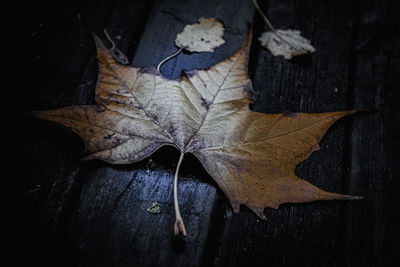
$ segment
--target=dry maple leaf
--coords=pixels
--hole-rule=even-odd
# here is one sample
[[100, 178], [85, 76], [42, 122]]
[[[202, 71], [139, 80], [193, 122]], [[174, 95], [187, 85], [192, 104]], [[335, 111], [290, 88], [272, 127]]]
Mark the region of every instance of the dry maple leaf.
[[41, 111], [34, 113], [38, 118], [55, 121], [73, 129], [84, 141], [90, 154], [86, 159], [98, 159], [114, 164], [126, 164], [139, 161], [149, 156], [163, 145], [175, 146], [181, 153], [175, 175], [174, 186], [174, 195], [176, 215], [175, 233], [186, 233], [177, 203], [177, 180], [179, 168], [185, 153], [193, 153], [221, 188], [231, 202], [234, 212], [238, 213], [240, 204], [246, 205], [264, 220], [264, 207], [278, 208], [280, 204], [288, 202], [306, 202], [318, 200], [347, 199], [358, 199], [359, 197], [337, 194], [324, 191], [295, 176], [295, 167], [313, 152], [319, 149], [318, 143], [329, 127], [337, 120], [354, 112], [350, 111], [315, 114], [294, 113], [276, 114], [264, 114], [251, 111], [249, 107], [253, 93], [252, 84], [247, 73], [248, 56], [251, 39], [251, 35], [241, 48], [230, 57], [206, 70], [197, 70], [185, 73], [177, 80], [167, 80], [154, 67], [140, 68], [118, 64], [100, 40], [95, 35], [99, 65], [99, 72], [96, 90], [96, 105], [73, 106], [47, 111]]

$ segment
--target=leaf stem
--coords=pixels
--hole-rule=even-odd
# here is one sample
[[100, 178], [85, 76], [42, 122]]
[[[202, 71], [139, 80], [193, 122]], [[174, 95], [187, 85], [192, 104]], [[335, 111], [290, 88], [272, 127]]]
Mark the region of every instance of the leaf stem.
[[115, 44], [109, 35], [105, 27], [103, 30], [105, 35], [107, 39], [112, 45], [111, 49], [110, 47], [111, 50], [115, 48], [116, 47]]
[[252, 1], [255, 6], [257, 10], [261, 15], [264, 19], [267, 24], [271, 30], [272, 31], [275, 33], [276, 31], [275, 27], [274, 27], [266, 16], [261, 9], [257, 2], [257, 0], [252, 0]]
[[181, 164], [184, 157], [184, 153], [182, 152], [181, 152], [179, 160], [177, 166], [174, 179], [174, 203], [176, 219], [174, 227], [174, 234], [177, 235], [178, 235], [181, 231], [184, 236], [187, 236], [187, 233], [184, 224], [183, 220], [180, 213], [178, 200], [177, 187], [178, 174], [180, 167]]
[[164, 59], [158, 64], [157, 69], [160, 73], [160, 68], [162, 64], [163, 64], [167, 61], [178, 55], [178, 54], [182, 52], [182, 50], [186, 47], [182, 47], [174, 53]]

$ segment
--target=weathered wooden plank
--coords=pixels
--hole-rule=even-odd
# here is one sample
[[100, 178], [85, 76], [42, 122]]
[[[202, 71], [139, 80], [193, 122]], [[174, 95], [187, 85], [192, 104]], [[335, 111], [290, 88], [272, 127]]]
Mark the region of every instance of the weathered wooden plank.
[[[209, 240], [209, 231], [214, 204], [217, 196], [215, 185], [193, 157], [185, 158], [182, 167], [189, 166], [187, 174], [183, 171], [178, 187], [183, 216], [189, 236], [183, 240], [177, 239], [173, 236], [174, 213], [172, 203], [173, 168], [178, 158], [177, 153], [170, 149], [165, 149], [150, 158], [161, 168], [145, 170], [145, 165], [138, 164], [130, 165], [123, 169], [110, 166], [86, 165], [85, 170], [79, 173], [79, 180], [84, 180], [80, 199], [71, 211], [71, 219], [67, 226], [85, 259], [90, 265], [103, 266], [197, 266], [201, 264], [206, 245]], [[137, 49], [132, 63], [136, 66], [154, 65], [174, 49], [174, 39], [187, 23], [195, 23], [200, 16], [208, 17], [212, 16], [220, 18], [227, 26], [225, 37], [228, 43], [213, 53], [181, 55], [163, 70], [172, 77], [181, 73], [182, 69], [206, 68], [228, 57], [241, 46], [248, 33], [248, 22], [252, 20], [253, 10], [251, 3], [246, 1], [238, 1], [233, 4], [229, 1], [192, 1], [184, 2], [178, 1], [160, 1], [156, 2]], [[127, 6], [115, 4], [109, 19], [115, 25], [123, 25], [126, 18], [120, 9], [127, 9]], [[147, 213], [146, 209], [154, 201], [161, 203], [162, 213], [156, 216]], [[241, 20], [231, 15], [237, 11], [239, 5], [242, 15]], [[121, 39], [120, 46], [125, 48], [126, 44]], [[112, 29], [119, 26], [106, 26]], [[185, 175], [190, 175], [197, 178], [189, 178]], [[160, 51], [169, 51], [162, 55]]]
[[[184, 240], [171, 237], [174, 218], [171, 193], [173, 174], [178, 155], [172, 148], [164, 148], [143, 162], [126, 166], [112, 166], [99, 162], [79, 163], [83, 147], [78, 137], [60, 126], [19, 116], [18, 125], [11, 127], [16, 141], [15, 149], [23, 154], [23, 167], [18, 172], [17, 186], [23, 193], [22, 204], [16, 208], [15, 225], [18, 246], [25, 256], [17, 258], [32, 264], [67, 266], [234, 266], [253, 265], [366, 266], [389, 265], [396, 256], [395, 244], [399, 238], [399, 217], [396, 204], [399, 200], [399, 115], [397, 86], [399, 82], [399, 40], [396, 36], [399, 9], [394, 5], [370, 0], [357, 7], [355, 2], [335, 1], [272, 1], [259, 1], [277, 28], [300, 28], [317, 48], [316, 54], [289, 62], [272, 56], [257, 43], [253, 43], [250, 69], [256, 91], [260, 92], [259, 100], [253, 105], [253, 110], [272, 113], [286, 111], [321, 112], [353, 108], [366, 109], [379, 108], [380, 113], [350, 118], [337, 124], [322, 141], [320, 150], [296, 169], [299, 176], [326, 190], [364, 195], [367, 199], [357, 202], [321, 202], [309, 204], [285, 205], [278, 211], [266, 210], [269, 221], [263, 223], [245, 207], [239, 216], [233, 214], [226, 198], [195, 158], [186, 157], [182, 167], [179, 190], [182, 211], [190, 236]], [[29, 36], [20, 37], [18, 62], [28, 62], [31, 71], [18, 80], [21, 90], [16, 90], [23, 110], [54, 108], [67, 105], [93, 103], [97, 68], [94, 46], [88, 31], [93, 30], [104, 38], [101, 31], [106, 27], [119, 48], [137, 65], [156, 65], [161, 59], [175, 51], [173, 40], [186, 24], [195, 22], [200, 16], [221, 18], [226, 27], [226, 44], [213, 53], [183, 54], [164, 65], [162, 71], [169, 78], [177, 77], [183, 69], [205, 68], [224, 59], [239, 47], [247, 32], [247, 22], [252, 21], [253, 11], [251, 1], [241, 0], [227, 1], [156, 1], [152, 10], [153, 1], [104, 0], [99, 1], [55, 3], [50, 6], [35, 2], [24, 15]], [[159, 216], [148, 214], [145, 210], [153, 201], [159, 201], [162, 212]], [[255, 38], [266, 27], [259, 16], [255, 20]]]
[[354, 92], [351, 100], [357, 109], [375, 111], [359, 116], [352, 122], [350, 135], [351, 153], [349, 160], [348, 178], [346, 185], [349, 190], [361, 190], [366, 199], [354, 206], [349, 206], [346, 210], [345, 222], [346, 244], [346, 265], [351, 266], [390, 266], [398, 256], [393, 246], [399, 239], [399, 219], [397, 204], [400, 200], [398, 192], [400, 186], [398, 161], [399, 157], [399, 105], [395, 102], [400, 100], [398, 90], [400, 67], [400, 41], [397, 30], [400, 20], [398, 15], [400, 11], [398, 5], [387, 1], [363, 1], [359, 7], [358, 33], [355, 40], [354, 77]]
[[[190, 266], [197, 265], [201, 260], [208, 229], [210, 208], [214, 207], [215, 188], [206, 183], [200, 183], [198, 179], [187, 177], [191, 173], [196, 175], [202, 172], [195, 172], [190, 168], [182, 173], [179, 197], [183, 214], [189, 233], [188, 237], [183, 240], [173, 237], [174, 209], [172, 201], [172, 182], [174, 171], [173, 167], [176, 154], [172, 149], [168, 149], [151, 157], [152, 163], [147, 162], [121, 168], [106, 166], [95, 169], [84, 175], [86, 179], [80, 201], [78, 210], [71, 225], [73, 233], [78, 242], [83, 254], [87, 256], [91, 265], [102, 266]], [[161, 206], [161, 213], [157, 215], [150, 214], [145, 210], [156, 200]], [[157, 167], [147, 168], [154, 163]], [[169, 160], [164, 160], [167, 155]]]
[[[252, 59], [257, 63], [252, 66], [254, 87], [260, 94], [258, 101], [254, 105], [254, 110], [269, 113], [277, 113], [287, 110], [307, 112], [321, 112], [345, 110], [347, 95], [349, 88], [349, 59], [351, 55], [352, 47], [354, 4], [348, 1], [269, 1], [267, 6], [265, 2], [259, 2], [266, 11], [276, 28], [291, 28], [300, 29], [305, 37], [309, 38], [317, 50], [315, 54], [298, 58], [290, 62], [280, 57], [273, 57], [266, 49], [258, 48]], [[217, 265], [226, 266], [241, 266], [245, 265], [260, 266], [284, 266], [298, 264], [310, 266], [339, 266], [343, 264], [342, 211], [346, 204], [345, 202], [319, 202], [293, 205], [284, 205], [278, 210], [267, 209], [265, 213], [269, 221], [260, 221], [248, 209], [243, 207], [240, 216], [233, 215], [230, 209], [227, 210], [225, 226], [216, 258]], [[339, 121], [327, 134], [321, 142], [321, 151], [316, 152], [296, 169], [296, 173], [302, 178], [325, 190], [336, 192], [358, 194], [362, 190], [344, 191], [342, 187], [345, 164], [344, 160], [347, 150], [345, 146], [345, 124]], [[257, 35], [268, 28], [259, 17], [256, 21]]]
[[[61, 126], [28, 118], [22, 111], [16, 115], [17, 124], [14, 128], [15, 149], [23, 155], [24, 168], [18, 174], [17, 185], [22, 193], [16, 228], [19, 233], [20, 249], [26, 253], [26, 257], [19, 257], [23, 262], [27, 261], [31, 264], [45, 265], [63, 259], [58, 265], [75, 266], [82, 260], [79, 249], [65, 230], [72, 203], [79, 197], [82, 181], [76, 178], [82, 165], [79, 161], [82, 156], [83, 147], [79, 138]], [[26, 73], [20, 73], [19, 84], [18, 98], [21, 111], [55, 108], [73, 104], [89, 104], [94, 102], [94, 87], [97, 75], [96, 54], [89, 30], [101, 31], [106, 23], [115, 1], [103, 1], [97, 2], [89, 1], [87, 2], [71, 2], [60, 4], [37, 3], [26, 7], [27, 12], [20, 23], [26, 27], [18, 31], [21, 35], [18, 44], [17, 62], [27, 64]], [[135, 9], [145, 18], [149, 8], [139, 0], [130, 4]], [[132, 24], [126, 21], [132, 32], [139, 35], [142, 28], [137, 17], [131, 17]]]
[[[166, 63], [161, 69], [163, 75], [169, 78], [177, 78], [183, 69], [190, 70], [207, 68], [227, 58], [239, 48], [246, 38], [248, 31], [249, 24], [253, 18], [253, 11], [251, 2], [245, 0], [227, 1], [229, 0], [217, 1], [208, 0], [206, 1], [196, 1], [198, 0], [184, 1], [173, 0], [169, 1], [158, 1], [157, 8], [154, 10], [153, 15], [146, 26], [139, 48], [141, 52], [136, 54], [134, 60], [135, 65], [140, 66], [158, 65], [161, 60], [175, 52], [177, 49], [174, 44], [177, 33], [181, 32], [186, 24], [192, 24], [197, 22], [200, 17], [214, 17], [221, 20], [226, 27], [223, 38], [227, 41], [224, 45], [215, 49], [214, 53], [184, 53]], [[149, 49], [154, 46], [156, 49]]]

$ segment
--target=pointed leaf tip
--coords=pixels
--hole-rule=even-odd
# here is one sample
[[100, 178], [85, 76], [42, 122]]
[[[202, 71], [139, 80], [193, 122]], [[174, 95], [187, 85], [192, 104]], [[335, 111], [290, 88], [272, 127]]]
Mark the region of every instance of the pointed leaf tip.
[[245, 51], [248, 53], [249, 53], [252, 41], [253, 36], [252, 29], [249, 29], [249, 31], [247, 35], [246, 39], [242, 45], [241, 49], [247, 50]]
[[230, 201], [232, 208], [234, 212], [234, 213], [238, 214], [240, 211], [240, 203], [236, 201]]
[[102, 51], [106, 51], [108, 54], [108, 50], [101, 39], [100, 38], [99, 36], [92, 31], [90, 32], [93, 39], [95, 43], [95, 45], [97, 49], [101, 49]]
[[251, 210], [259, 217], [263, 220], [267, 220], [267, 219], [264, 214], [264, 208], [262, 207], [250, 207]]
[[359, 196], [347, 195], [340, 195], [341, 197], [336, 199], [341, 200], [359, 200], [363, 199], [363, 196]]

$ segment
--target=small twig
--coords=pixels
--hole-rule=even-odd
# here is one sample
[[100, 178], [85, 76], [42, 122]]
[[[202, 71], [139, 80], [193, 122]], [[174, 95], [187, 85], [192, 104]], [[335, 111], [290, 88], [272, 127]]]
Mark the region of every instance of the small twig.
[[115, 49], [116, 45], [115, 44], [109, 35], [106, 29], [103, 30], [105, 35], [107, 39], [112, 45], [111, 49], [110, 47], [111, 50]]
[[253, 3], [258, 11], [264, 19], [267, 24], [271, 30], [275, 33], [276, 31], [275, 27], [274, 27], [266, 16], [261, 9], [257, 2], [257, 0], [252, 0]]
[[184, 224], [183, 220], [180, 213], [178, 200], [177, 187], [178, 173], [185, 153], [181, 152], [179, 160], [177, 166], [174, 179], [174, 203], [176, 219], [174, 227], [174, 234], [177, 235], [181, 232], [182, 232], [183, 236], [187, 236], [187, 233]]
[[186, 47], [181, 47], [181, 48], [171, 55], [167, 57], [160, 62], [157, 67], [157, 70], [160, 71], [160, 69], [161, 65], [165, 63], [167, 61], [178, 55], [178, 54], [182, 52], [182, 50]]

